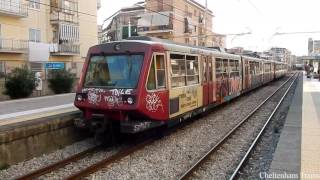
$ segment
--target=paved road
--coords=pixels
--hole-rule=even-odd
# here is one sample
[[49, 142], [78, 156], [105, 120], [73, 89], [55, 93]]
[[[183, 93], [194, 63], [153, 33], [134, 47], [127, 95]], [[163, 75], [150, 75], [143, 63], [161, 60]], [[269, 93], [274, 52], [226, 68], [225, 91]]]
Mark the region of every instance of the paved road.
[[3, 116], [3, 117], [7, 115], [18, 113], [29, 112], [35, 111], [48, 110], [51, 108], [62, 108], [65, 106], [72, 106], [72, 104], [74, 100], [75, 95], [74, 93], [70, 93], [68, 94], [56, 95], [52, 96], [48, 96], [33, 98], [23, 99], [19, 100], [5, 101], [0, 102], [0, 117]]

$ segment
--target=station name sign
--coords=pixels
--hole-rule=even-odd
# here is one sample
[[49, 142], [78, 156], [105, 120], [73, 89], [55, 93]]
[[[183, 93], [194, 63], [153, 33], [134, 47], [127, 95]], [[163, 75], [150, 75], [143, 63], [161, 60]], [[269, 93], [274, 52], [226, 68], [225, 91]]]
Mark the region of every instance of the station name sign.
[[45, 68], [48, 69], [64, 69], [65, 65], [64, 63], [52, 62], [54, 63], [45, 63]]

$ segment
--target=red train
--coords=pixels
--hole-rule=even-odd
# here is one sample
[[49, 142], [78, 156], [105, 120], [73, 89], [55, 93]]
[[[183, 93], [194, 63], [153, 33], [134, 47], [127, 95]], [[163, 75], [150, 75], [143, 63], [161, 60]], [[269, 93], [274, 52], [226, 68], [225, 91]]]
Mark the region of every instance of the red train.
[[287, 71], [287, 65], [283, 63], [267, 60], [224, 53], [213, 49], [180, 45], [152, 38], [144, 38], [144, 40], [128, 40], [97, 45], [90, 48], [78, 86], [74, 104], [83, 112], [83, 118], [76, 121], [77, 125], [82, 127], [86, 126], [104, 129], [111, 124], [116, 125], [121, 133], [135, 133], [159, 126], [175, 124], [193, 116], [204, 112], [215, 106], [230, 100], [246, 92], [285, 75]]

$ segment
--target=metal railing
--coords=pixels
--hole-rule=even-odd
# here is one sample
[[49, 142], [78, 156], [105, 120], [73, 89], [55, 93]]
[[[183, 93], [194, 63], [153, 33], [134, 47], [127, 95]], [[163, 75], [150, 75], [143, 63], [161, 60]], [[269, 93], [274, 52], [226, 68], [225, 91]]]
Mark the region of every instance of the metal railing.
[[171, 24], [169, 25], [156, 26], [142, 27], [138, 27], [138, 33], [146, 32], [147, 34], [147, 32], [158, 31], [166, 31], [173, 30], [173, 25]]
[[22, 40], [6, 39], [0, 38], [0, 52], [20, 52], [18, 53], [26, 52], [28, 49], [28, 41], [26, 40]]
[[11, 16], [15, 16], [24, 17], [28, 16], [28, 10], [27, 5], [20, 3], [15, 2], [11, 0], [0, 0], [0, 13], [2, 14], [6, 14]]
[[56, 49], [53, 51], [51, 51], [52, 54], [59, 55], [76, 55], [80, 54], [80, 45], [78, 44], [66, 43], [64, 44], [59, 44], [57, 45], [57, 49]]
[[77, 24], [79, 23], [79, 19], [77, 15], [74, 14], [70, 14], [62, 12], [57, 11], [53, 11], [50, 16], [51, 23], [57, 23], [62, 22], [60, 21], [67, 22]]

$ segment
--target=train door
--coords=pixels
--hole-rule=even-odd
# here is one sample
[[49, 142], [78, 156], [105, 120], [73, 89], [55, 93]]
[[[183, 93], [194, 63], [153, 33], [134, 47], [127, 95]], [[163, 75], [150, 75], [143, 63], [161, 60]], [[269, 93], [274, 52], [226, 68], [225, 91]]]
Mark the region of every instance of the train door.
[[[155, 112], [159, 118], [168, 118], [169, 114], [168, 103], [169, 96], [168, 85], [166, 67], [167, 67], [166, 62], [165, 54], [161, 53], [154, 53], [152, 57], [148, 73], [146, 88], [145, 103], [147, 103], [143, 106], [147, 109], [145, 111], [147, 115], [154, 115]], [[136, 98], [140, 98], [142, 97], [138, 97]]]
[[209, 90], [208, 88], [209, 95], [208, 93], [209, 99], [209, 104], [214, 102], [212, 101], [216, 100], [214, 98], [215, 91], [213, 79], [213, 60], [211, 56], [208, 56], [207, 58], [208, 64], [208, 68], [207, 75]]
[[248, 90], [250, 87], [250, 76], [249, 61], [245, 59], [243, 59], [243, 90]]
[[202, 56], [201, 58], [202, 70], [202, 78], [203, 94], [203, 105], [206, 106], [209, 104], [209, 93], [210, 95], [209, 87], [208, 70], [208, 60], [206, 56]]

